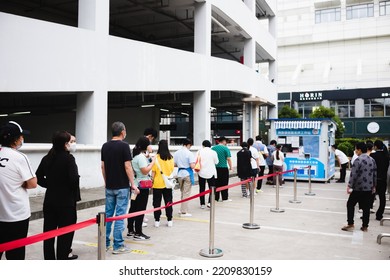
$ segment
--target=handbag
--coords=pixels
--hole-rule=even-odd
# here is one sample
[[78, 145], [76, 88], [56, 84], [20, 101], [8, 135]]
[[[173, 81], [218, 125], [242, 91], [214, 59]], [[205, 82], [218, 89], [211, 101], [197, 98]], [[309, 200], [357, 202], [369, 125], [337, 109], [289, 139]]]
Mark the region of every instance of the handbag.
[[201, 158], [199, 153], [198, 151], [197, 158], [195, 164], [194, 170], [195, 172], [199, 172], [201, 168]]
[[156, 164], [159, 170], [164, 182], [166, 188], [168, 189], [172, 189], [176, 186], [177, 182], [176, 178], [174, 178], [173, 173], [169, 176], [167, 176], [164, 174], [163, 173], [160, 165], [158, 161], [158, 159], [156, 159]]
[[152, 184], [152, 180], [150, 180], [146, 179], [148, 180], [143, 180], [139, 181], [139, 187], [142, 188], [152, 188], [153, 182]]

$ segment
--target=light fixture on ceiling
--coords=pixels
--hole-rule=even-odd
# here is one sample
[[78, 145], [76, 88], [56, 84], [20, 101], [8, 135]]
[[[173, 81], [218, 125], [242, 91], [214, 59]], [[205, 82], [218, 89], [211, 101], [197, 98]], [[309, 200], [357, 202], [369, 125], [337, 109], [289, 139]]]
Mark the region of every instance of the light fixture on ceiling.
[[226, 111], [226, 114], [232, 115], [233, 113], [229, 111]]
[[168, 109], [160, 108], [160, 111], [169, 112], [169, 110]]
[[182, 106], [191, 106], [191, 103], [181, 103]]
[[189, 114], [187, 113], [181, 112], [181, 114], [185, 116], [189, 116]]
[[146, 108], [151, 107], [155, 107], [155, 105], [153, 104], [150, 104], [146, 105], [141, 105], [141, 107]]
[[7, 117], [9, 115], [7, 114], [0, 114], [0, 117]]
[[31, 114], [31, 111], [23, 111], [21, 112], [15, 112], [10, 115], [20, 115]]
[[214, 23], [215, 23], [220, 27], [227, 33], [230, 33], [230, 31], [220, 22], [214, 17], [212, 16], [211, 18]]

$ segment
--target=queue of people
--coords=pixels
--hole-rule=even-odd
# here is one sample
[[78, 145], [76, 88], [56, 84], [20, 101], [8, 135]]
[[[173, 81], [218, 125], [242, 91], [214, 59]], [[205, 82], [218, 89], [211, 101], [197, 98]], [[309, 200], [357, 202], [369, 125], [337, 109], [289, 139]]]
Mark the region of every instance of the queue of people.
[[[167, 227], [173, 227], [173, 185], [171, 180], [176, 169], [177, 187], [184, 202], [180, 204], [179, 217], [191, 217], [188, 201], [197, 172], [199, 183], [199, 193], [205, 192], [207, 183], [209, 189], [229, 185], [229, 173], [233, 168], [230, 149], [226, 147], [227, 139], [222, 136], [217, 140], [217, 144], [213, 146], [209, 140], [203, 140], [201, 149], [195, 154], [191, 151], [192, 143], [191, 139], [184, 139], [181, 148], [171, 155], [167, 140], [159, 140], [157, 153], [153, 154], [152, 142], [157, 136], [157, 131], [151, 128], [146, 129], [131, 151], [128, 143], [124, 141], [127, 135], [126, 128], [122, 122], [114, 122], [111, 127], [112, 138], [101, 147], [101, 170], [105, 185], [105, 210], [107, 218], [124, 215], [128, 212], [131, 216], [125, 221], [106, 222], [106, 251], [110, 251], [114, 254], [122, 254], [132, 252], [124, 243], [125, 222], [127, 222], [127, 237], [137, 241], [145, 241], [152, 238], [143, 232], [148, 220], [142, 215], [131, 214], [146, 210], [150, 194], [154, 208], [160, 208], [164, 199]], [[23, 130], [16, 122], [11, 121], [1, 128], [0, 167], [0, 243], [26, 237], [28, 230], [30, 211], [27, 189], [37, 188], [37, 184], [46, 189], [43, 205], [43, 232], [77, 223], [77, 212], [76, 203], [81, 200], [78, 168], [73, 154], [76, 150], [76, 138], [67, 131], [58, 131], [53, 134], [52, 147], [42, 159], [35, 174], [26, 155], [18, 151], [28, 131]], [[341, 229], [350, 232], [354, 229], [354, 208], [358, 202], [363, 213], [361, 231], [368, 231], [369, 217], [375, 198], [379, 196], [379, 206], [376, 212], [376, 220], [382, 220], [385, 207], [389, 162], [388, 151], [382, 141], [377, 140], [373, 143], [357, 143], [347, 190], [350, 195], [347, 204], [348, 224]], [[257, 136], [241, 143], [242, 149], [237, 152], [237, 176], [242, 180], [263, 176], [267, 165], [270, 173], [279, 172], [278, 176], [267, 178], [267, 184], [283, 184], [284, 155], [279, 144], [274, 139], [267, 145], [263, 144], [261, 137]], [[51, 238], [43, 242], [44, 260], [70, 260], [79, 258], [72, 251], [73, 231], [55, 238]], [[261, 178], [255, 186], [254, 194], [246, 183], [241, 188], [243, 199], [263, 191]], [[333, 146], [337, 158], [341, 167], [341, 174], [338, 182], [345, 182], [346, 173], [343, 153]], [[25, 259], [25, 247], [5, 252], [6, 259]], [[233, 201], [229, 196], [228, 188], [215, 194], [215, 200], [223, 202]], [[210, 208], [210, 197], [199, 196], [200, 209]], [[154, 227], [160, 227], [162, 211], [158, 210], [154, 212]]]

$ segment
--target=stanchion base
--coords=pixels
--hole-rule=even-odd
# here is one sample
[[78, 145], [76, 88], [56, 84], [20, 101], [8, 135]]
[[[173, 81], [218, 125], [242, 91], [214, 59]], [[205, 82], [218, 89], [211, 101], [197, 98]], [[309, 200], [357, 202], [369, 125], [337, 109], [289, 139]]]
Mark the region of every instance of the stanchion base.
[[285, 212], [285, 210], [283, 209], [274, 208], [269, 210], [272, 212], [279, 213]]
[[297, 200], [289, 200], [290, 203], [301, 203], [301, 201]]
[[212, 250], [211, 251], [208, 247], [207, 249], [202, 249], [199, 253], [201, 256], [210, 258], [214, 258], [223, 256], [223, 251], [221, 249], [215, 248]]
[[311, 196], [315, 196], [317, 194], [311, 193], [305, 193], [305, 195]]
[[244, 223], [242, 226], [243, 228], [248, 229], [260, 229], [260, 226], [258, 224], [250, 223]]

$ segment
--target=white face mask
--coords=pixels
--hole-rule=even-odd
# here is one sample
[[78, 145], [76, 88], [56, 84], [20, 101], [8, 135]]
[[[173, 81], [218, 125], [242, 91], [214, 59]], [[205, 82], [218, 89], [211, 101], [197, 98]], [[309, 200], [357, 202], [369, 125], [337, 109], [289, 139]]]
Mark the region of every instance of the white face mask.
[[72, 153], [76, 152], [77, 146], [76, 148], [76, 143], [74, 142], [72, 143], [70, 143], [68, 149], [68, 151]]
[[22, 139], [19, 145], [16, 146], [16, 150], [19, 150], [22, 146], [24, 142], [24, 139]]

